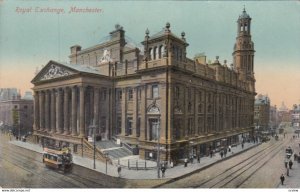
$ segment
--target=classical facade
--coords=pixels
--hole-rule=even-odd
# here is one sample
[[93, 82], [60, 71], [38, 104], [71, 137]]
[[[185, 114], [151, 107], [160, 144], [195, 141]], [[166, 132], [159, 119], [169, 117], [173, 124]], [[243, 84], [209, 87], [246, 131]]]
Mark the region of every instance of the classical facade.
[[291, 109], [291, 114], [292, 126], [297, 129], [299, 129], [300, 127], [300, 104], [296, 105], [298, 104], [294, 104], [293, 107], [292, 111]]
[[222, 65], [217, 58], [213, 64], [207, 64], [205, 56], [199, 55], [194, 59], [187, 58], [186, 54], [187, 42], [183, 31], [179, 37], [172, 33], [169, 22], [161, 32], [151, 35], [147, 28], [142, 44], [143, 50], [134, 45], [125, 37], [125, 32], [120, 25], [116, 25], [114, 31], [110, 32], [109, 40], [100, 44], [84, 49], [77, 45], [71, 47], [70, 64], [51, 61], [39, 72], [33, 80], [35, 97], [35, 134], [38, 142], [41, 138], [59, 141], [75, 146], [92, 134], [91, 124], [96, 125], [96, 134], [101, 135], [102, 139], [117, 139], [133, 148], [138, 148], [140, 157], [147, 159], [157, 159], [157, 144], [160, 144], [160, 158], [164, 160], [175, 160], [194, 154], [206, 155], [209, 150], [218, 149], [223, 146], [240, 142], [239, 138], [253, 133], [253, 117], [255, 92], [254, 63], [254, 45], [251, 39], [251, 19], [244, 9], [237, 22], [237, 35], [233, 53], [234, 64], [229, 67], [225, 61]]

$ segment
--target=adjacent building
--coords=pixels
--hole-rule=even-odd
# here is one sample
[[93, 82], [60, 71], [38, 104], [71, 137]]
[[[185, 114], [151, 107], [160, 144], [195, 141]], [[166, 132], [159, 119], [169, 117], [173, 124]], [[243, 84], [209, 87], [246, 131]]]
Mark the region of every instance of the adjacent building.
[[294, 103], [293, 108], [291, 111], [291, 116], [292, 126], [295, 128], [299, 129], [300, 127], [300, 103], [299, 105], [295, 104]]
[[162, 31], [152, 35], [147, 28], [141, 49], [133, 43], [125, 36], [125, 30], [118, 24], [110, 33], [107, 41], [85, 49], [78, 45], [71, 46], [70, 63], [62, 63], [51, 60], [32, 80], [34, 93], [35, 109], [34, 133], [37, 142], [49, 141], [71, 146], [75, 152], [92, 132], [91, 125], [96, 125], [96, 133], [106, 140], [117, 139], [133, 148], [137, 148], [141, 159], [157, 159], [157, 143], [161, 146], [160, 159], [165, 160], [177, 160], [194, 154], [205, 155], [211, 150], [224, 146], [240, 142], [241, 137], [253, 134], [255, 88], [254, 67], [254, 44], [251, 39], [251, 18], [244, 10], [237, 20], [237, 35], [233, 53], [233, 65], [228, 66], [226, 60], [222, 65], [218, 58], [211, 64], [207, 64], [205, 55], [201, 54], [192, 59], [187, 57], [187, 50], [188, 44], [184, 31], [178, 36], [171, 31], [171, 26], [168, 22]]
[[[2, 95], [6, 95], [0, 102], [0, 121], [2, 128], [7, 129], [5, 130], [10, 130], [16, 135], [23, 135], [33, 131], [33, 97], [31, 92], [26, 92], [24, 96], [22, 98], [20, 94], [20, 93], [13, 91], [9, 91]], [[1, 89], [4, 90], [18, 90], [16, 89]], [[10, 97], [7, 96], [11, 95]]]
[[254, 123], [257, 129], [261, 131], [266, 131], [269, 129], [270, 113], [270, 100], [268, 96], [266, 95], [259, 94], [255, 100], [254, 113]]

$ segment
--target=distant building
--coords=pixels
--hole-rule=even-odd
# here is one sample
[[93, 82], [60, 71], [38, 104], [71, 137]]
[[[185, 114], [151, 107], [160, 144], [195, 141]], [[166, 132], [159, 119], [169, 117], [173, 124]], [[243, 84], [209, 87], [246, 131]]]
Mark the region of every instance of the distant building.
[[269, 129], [270, 111], [270, 100], [268, 96], [263, 95], [259, 94], [255, 100], [254, 113], [254, 123], [257, 129], [262, 130], [267, 130]]
[[285, 105], [283, 101], [282, 104], [278, 110], [278, 121], [279, 123], [284, 122], [291, 122], [291, 112]]
[[291, 111], [291, 117], [292, 125], [293, 127], [298, 129], [299, 127], [300, 129], [300, 103], [299, 105], [295, 104], [294, 103], [293, 108]]
[[21, 95], [16, 91], [18, 89], [0, 89], [5, 91], [1, 92], [4, 93], [1, 101], [0, 102], [0, 123], [1, 127], [7, 130], [11, 130], [16, 134], [18, 135], [20, 133], [22, 135], [32, 131], [33, 123], [33, 97], [31, 92], [26, 92], [24, 96], [21, 99]]
[[272, 129], [276, 129], [278, 126], [278, 116], [277, 107], [276, 105], [274, 106], [270, 106], [270, 111], [269, 116], [270, 114], [269, 121], [269, 127]]
[[7, 100], [11, 100], [16, 99], [19, 95], [19, 94], [16, 88], [0, 88], [0, 101]]

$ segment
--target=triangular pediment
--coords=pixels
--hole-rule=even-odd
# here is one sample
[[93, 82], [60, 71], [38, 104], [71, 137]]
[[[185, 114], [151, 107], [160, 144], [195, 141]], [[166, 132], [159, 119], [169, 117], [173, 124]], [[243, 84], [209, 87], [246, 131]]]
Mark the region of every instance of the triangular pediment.
[[45, 67], [41, 69], [39, 73], [38, 73], [32, 81], [33, 83], [36, 82], [45, 81], [47, 80], [59, 78], [72, 75], [77, 73], [79, 72], [62, 64], [52, 61], [50, 61]]

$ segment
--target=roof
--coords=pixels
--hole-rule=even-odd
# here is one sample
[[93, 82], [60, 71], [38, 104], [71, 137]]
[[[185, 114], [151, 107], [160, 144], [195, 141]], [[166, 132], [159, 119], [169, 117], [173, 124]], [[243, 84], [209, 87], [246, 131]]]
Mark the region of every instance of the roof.
[[251, 18], [247, 13], [244, 7], [242, 14], [239, 16], [239, 19], [251, 19]]
[[61, 63], [54, 61], [52, 62], [54, 62], [67, 67], [75, 70], [81, 72], [96, 74], [99, 74], [99, 70], [98, 70], [95, 68], [90, 66], [77, 64], [62, 63], [60, 62]]

